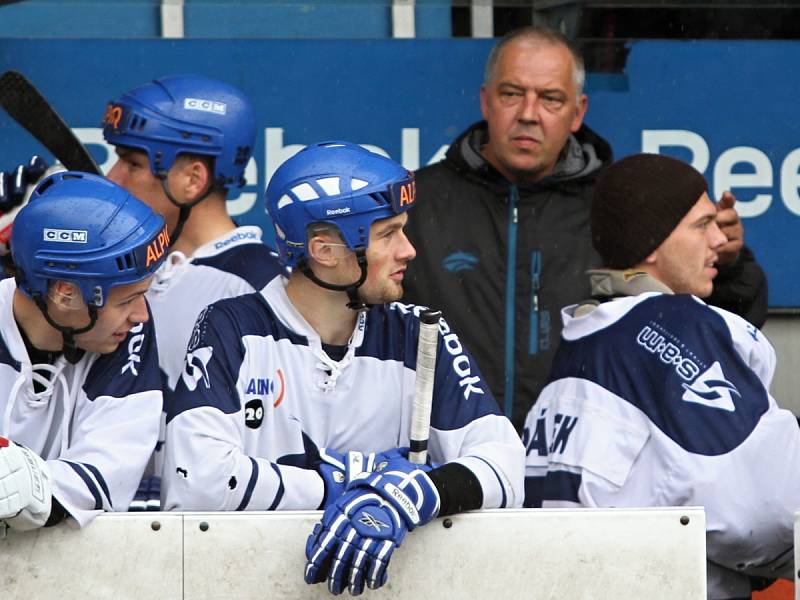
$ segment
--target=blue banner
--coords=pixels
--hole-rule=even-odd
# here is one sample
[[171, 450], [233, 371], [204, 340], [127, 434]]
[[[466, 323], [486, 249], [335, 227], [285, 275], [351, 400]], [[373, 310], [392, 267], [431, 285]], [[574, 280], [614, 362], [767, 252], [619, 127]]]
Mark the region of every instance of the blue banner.
[[[304, 144], [327, 139], [347, 139], [386, 153], [412, 170], [441, 158], [449, 142], [480, 116], [478, 97], [484, 62], [493, 40], [5, 40], [0, 40], [0, 69], [18, 69], [34, 82], [84, 140], [105, 170], [113, 164], [114, 156], [102, 142], [99, 124], [107, 102], [137, 84], [168, 74], [192, 72], [222, 79], [241, 87], [255, 102], [259, 126], [255, 157], [247, 169], [248, 186], [228, 206], [239, 223], [262, 225], [268, 240], [273, 235], [262, 208], [261, 193], [276, 167]], [[660, 151], [689, 161], [706, 175], [715, 197], [732, 188], [745, 221], [747, 241], [768, 273], [771, 307], [800, 307], [800, 262], [791, 255], [793, 233], [800, 223], [800, 127], [792, 120], [800, 45], [793, 42], [667, 42], [643, 41], [632, 44], [624, 73], [616, 75], [589, 74], [587, 88], [590, 98], [587, 123], [610, 141], [617, 157], [641, 151]], [[0, 167], [11, 168], [42, 148], [5, 115], [0, 115]]]

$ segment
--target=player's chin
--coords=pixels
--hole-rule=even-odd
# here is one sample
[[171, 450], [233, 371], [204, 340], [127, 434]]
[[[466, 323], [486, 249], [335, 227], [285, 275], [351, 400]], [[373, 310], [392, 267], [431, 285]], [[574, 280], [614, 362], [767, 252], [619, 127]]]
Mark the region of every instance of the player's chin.
[[369, 304], [385, 304], [401, 300], [403, 295], [403, 289], [402, 284], [396, 283], [387, 286], [378, 292], [370, 293], [362, 293], [362, 299]]
[[84, 349], [90, 352], [93, 352], [101, 354], [110, 354], [117, 350], [121, 342], [117, 341], [112, 338], [104, 341], [85, 344]]
[[712, 294], [713, 290], [713, 278], [698, 283], [692, 293], [696, 296], [702, 299], [707, 298]]

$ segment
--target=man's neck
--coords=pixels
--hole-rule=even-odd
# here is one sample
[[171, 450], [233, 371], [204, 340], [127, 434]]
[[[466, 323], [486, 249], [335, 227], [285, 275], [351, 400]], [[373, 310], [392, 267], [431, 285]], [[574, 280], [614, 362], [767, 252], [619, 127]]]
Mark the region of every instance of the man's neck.
[[227, 213], [225, 201], [221, 194], [212, 194], [191, 209], [190, 215], [178, 240], [171, 246], [170, 251], [181, 251], [186, 257], [191, 257], [199, 247], [222, 236], [235, 229], [236, 225]]
[[57, 352], [63, 349], [63, 339], [61, 333], [48, 324], [35, 302], [17, 289], [14, 293], [12, 308], [14, 317], [23, 334], [34, 348], [42, 351]]
[[318, 334], [323, 344], [342, 345], [347, 344], [353, 332], [357, 318], [357, 312], [347, 307], [348, 298], [346, 293], [328, 290], [317, 285], [300, 272], [294, 272], [290, 278], [286, 288], [286, 293], [295, 308], [305, 319]]

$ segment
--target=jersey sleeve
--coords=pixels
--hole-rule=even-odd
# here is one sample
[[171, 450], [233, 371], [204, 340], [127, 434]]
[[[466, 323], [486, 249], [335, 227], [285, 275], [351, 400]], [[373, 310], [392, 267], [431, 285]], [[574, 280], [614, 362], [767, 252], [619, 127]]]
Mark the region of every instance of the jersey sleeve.
[[324, 486], [321, 478], [315, 470], [279, 464], [246, 453], [244, 439], [243, 390], [239, 375], [247, 354], [242, 341], [242, 323], [245, 318], [235, 309], [246, 300], [232, 299], [213, 304], [199, 316], [189, 343], [184, 369], [175, 391], [174, 401], [168, 409], [165, 448], [165, 460], [162, 475], [162, 505], [165, 510], [215, 510], [224, 511], [294, 509], [317, 509], [323, 500]]
[[749, 368], [757, 375], [766, 389], [770, 388], [777, 362], [775, 350], [764, 334], [752, 324], [740, 317], [727, 311], [710, 305], [710, 308], [723, 318], [730, 332], [731, 339], [736, 351]]
[[156, 442], [162, 405], [156, 344], [152, 322], [147, 322], [133, 327], [127, 337], [113, 353], [102, 355], [89, 367], [70, 419], [68, 446], [56, 459], [47, 461], [53, 477], [53, 495], [81, 527], [103, 511], [127, 511]]
[[[482, 508], [521, 507], [523, 499], [524, 448], [512, 424], [500, 411], [496, 401], [485, 382], [475, 361], [443, 318], [441, 321], [434, 380], [430, 448], [433, 461], [442, 463], [458, 462], [472, 472], [480, 483], [483, 499]], [[416, 362], [416, 341], [418, 337], [418, 320], [414, 319], [415, 329], [411, 338], [414, 348], [409, 350]]]

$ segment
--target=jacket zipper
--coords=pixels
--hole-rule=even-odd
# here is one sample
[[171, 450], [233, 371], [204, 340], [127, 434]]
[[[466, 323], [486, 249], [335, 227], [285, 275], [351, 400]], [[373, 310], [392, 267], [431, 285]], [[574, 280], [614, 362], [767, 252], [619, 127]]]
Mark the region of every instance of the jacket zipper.
[[506, 286], [505, 333], [505, 374], [504, 397], [504, 412], [508, 418], [512, 418], [514, 393], [515, 337], [515, 287], [518, 215], [518, 205], [519, 199], [518, 190], [515, 185], [511, 185], [509, 191], [509, 218]]
[[539, 324], [539, 294], [541, 275], [541, 251], [537, 250], [532, 252], [531, 259], [531, 298], [530, 319], [529, 346], [528, 350], [530, 356], [538, 353], [539, 347], [539, 340], [538, 336]]

